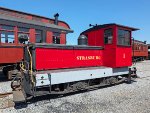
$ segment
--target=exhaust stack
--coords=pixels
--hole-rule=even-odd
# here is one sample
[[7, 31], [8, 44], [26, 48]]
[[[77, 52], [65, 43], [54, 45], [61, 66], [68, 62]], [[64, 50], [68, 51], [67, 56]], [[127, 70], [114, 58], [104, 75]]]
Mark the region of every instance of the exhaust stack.
[[57, 25], [58, 25], [58, 20], [59, 14], [57, 13], [54, 15], [55, 19], [54, 24]]

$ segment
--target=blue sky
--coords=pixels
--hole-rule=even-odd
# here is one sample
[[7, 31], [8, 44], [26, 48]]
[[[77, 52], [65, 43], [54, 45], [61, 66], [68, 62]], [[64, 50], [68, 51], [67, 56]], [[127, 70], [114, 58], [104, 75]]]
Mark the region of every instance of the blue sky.
[[35, 14], [52, 18], [55, 13], [59, 13], [60, 15], [59, 19], [64, 21], [67, 22], [74, 31], [74, 33], [69, 34], [67, 37], [67, 43], [70, 44], [77, 44], [77, 39], [80, 33], [88, 28], [89, 28], [89, 24], [99, 24], [116, 23], [128, 26], [139, 28], [140, 30], [133, 33], [134, 38], [142, 41], [147, 40], [148, 43], [150, 43], [150, 0], [0, 0], [0, 7], [4, 7], [12, 9], [21, 11]]

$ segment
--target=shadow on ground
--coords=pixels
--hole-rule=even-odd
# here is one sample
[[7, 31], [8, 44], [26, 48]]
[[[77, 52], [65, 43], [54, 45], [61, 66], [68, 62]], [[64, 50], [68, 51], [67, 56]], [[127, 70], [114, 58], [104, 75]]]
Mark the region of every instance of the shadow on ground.
[[2, 70], [0, 70], [0, 82], [3, 82], [8, 81], [6, 76], [3, 74]]

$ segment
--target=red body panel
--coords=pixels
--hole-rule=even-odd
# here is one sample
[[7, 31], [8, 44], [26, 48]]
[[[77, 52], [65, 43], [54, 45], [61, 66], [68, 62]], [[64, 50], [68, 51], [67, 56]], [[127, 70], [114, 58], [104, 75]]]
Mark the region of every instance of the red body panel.
[[104, 66], [113, 67], [111, 68], [123, 67], [127, 67], [132, 65], [132, 51], [131, 47], [119, 47], [115, 48], [105, 48], [103, 55], [104, 59]]
[[104, 56], [104, 66], [111, 67], [115, 67], [116, 65], [115, 66], [116, 62], [116, 52], [115, 48], [105, 48], [103, 55], [104, 53], [103, 58]]
[[131, 47], [120, 47], [116, 49], [116, 67], [122, 67], [131, 66], [132, 64], [132, 51]]
[[85, 67], [92, 66], [102, 66], [103, 64], [102, 60], [103, 62], [102, 51], [104, 50], [85, 50], [71, 49], [67, 49], [47, 48], [49, 49], [41, 48], [36, 48], [36, 68], [37, 70], [41, 70], [46, 69], [44, 70], [50, 69], [67, 68]]
[[102, 37], [103, 37], [103, 32], [100, 30], [96, 30], [98, 31], [93, 31], [86, 34], [88, 37], [88, 45], [91, 46], [104, 46], [104, 41]]
[[0, 47], [0, 64], [5, 64], [9, 63], [7, 64], [16, 63], [22, 60], [23, 58], [23, 48], [13, 47], [7, 47], [9, 48], [5, 47]]
[[[148, 50], [147, 51], [134, 51], [134, 56], [133, 57], [148, 57]], [[133, 53], [133, 52], [132, 52]], [[133, 54], [132, 54], [133, 55]]]

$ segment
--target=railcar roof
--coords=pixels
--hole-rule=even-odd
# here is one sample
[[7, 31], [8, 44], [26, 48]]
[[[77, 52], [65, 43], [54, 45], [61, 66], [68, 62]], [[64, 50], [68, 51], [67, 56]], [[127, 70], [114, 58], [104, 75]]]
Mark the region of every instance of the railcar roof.
[[6, 20], [10, 21], [23, 23], [32, 25], [41, 26], [49, 28], [57, 29], [66, 31], [67, 33], [72, 32], [73, 32], [73, 30], [60, 26], [53, 24], [47, 23], [43, 23], [32, 20], [29, 20], [17, 18], [9, 16], [4, 15], [0, 15], [0, 20]]
[[132, 39], [132, 43], [134, 40], [134, 43], [140, 43], [138, 44], [148, 45], [143, 41], [137, 40], [133, 39], [135, 40]]
[[[54, 21], [54, 19], [46, 17], [43, 16], [30, 13], [20, 11], [6, 8], [2, 7], [0, 7], [0, 9], [5, 10], [12, 12], [14, 12], [22, 14], [29, 15], [42, 18], [45, 19], [51, 20]], [[59, 20], [59, 21], [65, 23], [70, 29], [70, 27], [66, 22]]]
[[115, 25], [121, 27], [127, 28], [132, 30], [133, 31], [139, 30], [140, 29], [131, 27], [118, 24], [115, 23], [111, 23], [109, 24], [97, 25], [82, 32], [81, 34], [88, 32], [93, 31], [104, 28], [109, 27]]

